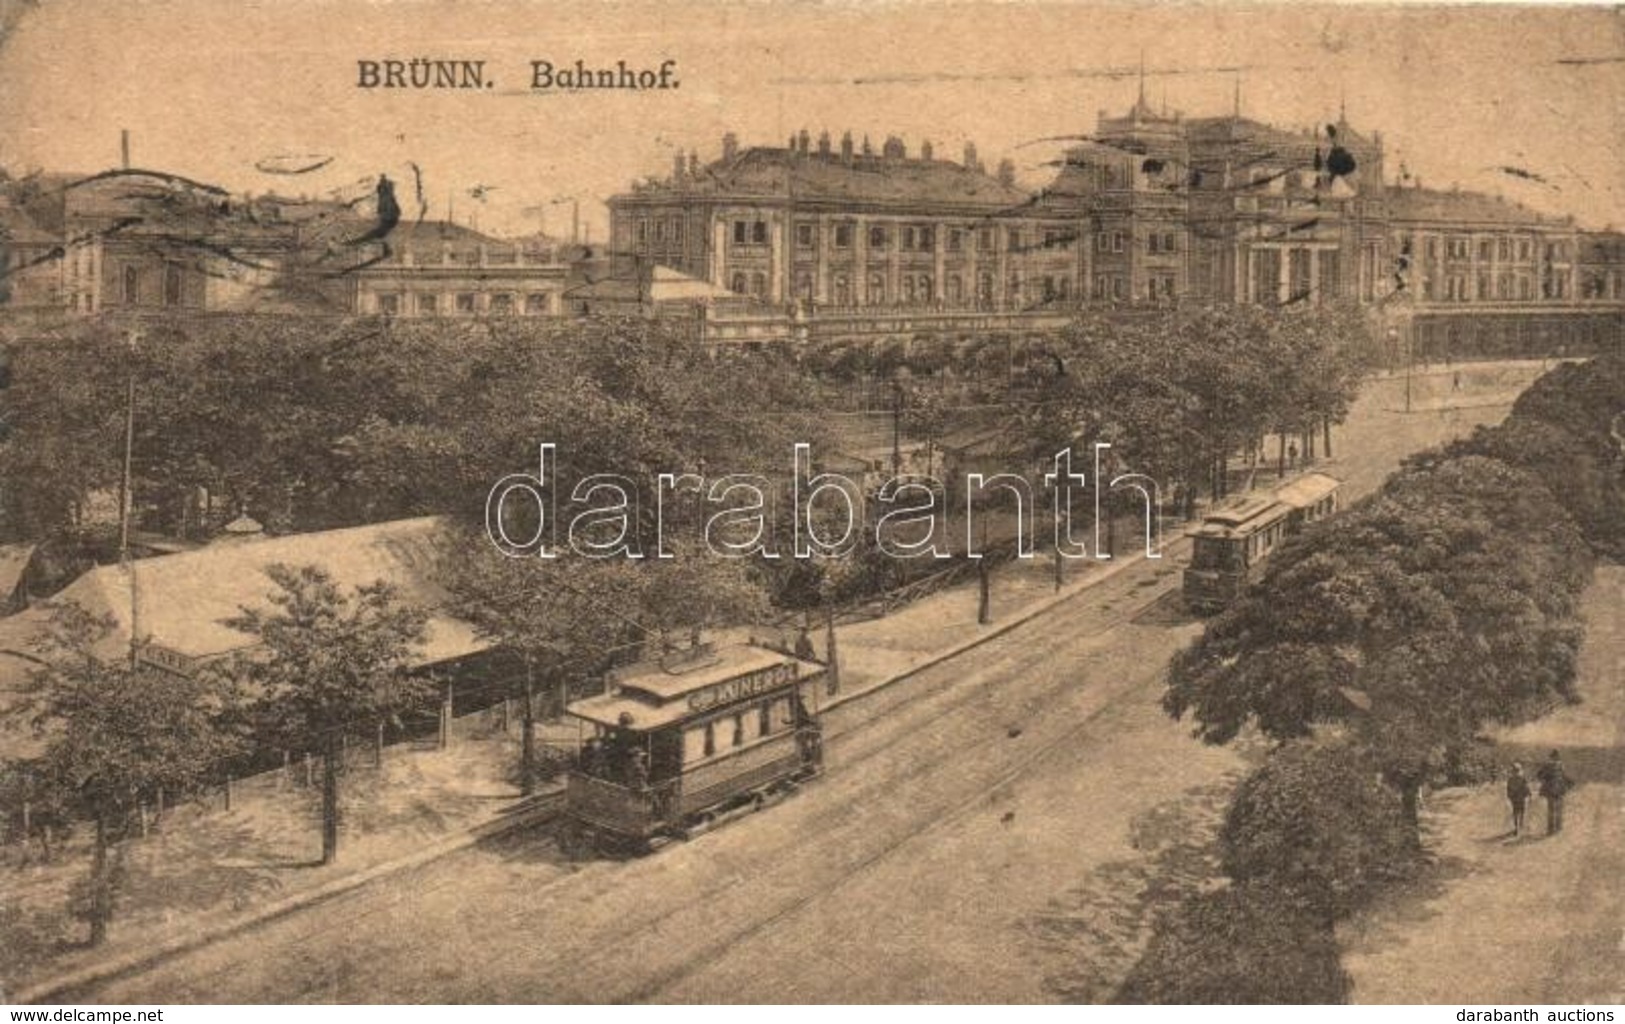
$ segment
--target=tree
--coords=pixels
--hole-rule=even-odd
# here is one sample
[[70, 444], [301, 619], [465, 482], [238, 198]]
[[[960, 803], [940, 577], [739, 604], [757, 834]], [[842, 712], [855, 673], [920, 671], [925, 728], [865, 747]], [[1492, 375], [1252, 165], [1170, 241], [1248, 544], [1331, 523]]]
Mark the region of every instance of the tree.
[[91, 945], [103, 943], [113, 914], [116, 872], [110, 858], [111, 845], [121, 838], [129, 815], [158, 790], [177, 795], [207, 779], [220, 761], [237, 751], [236, 739], [218, 726], [229, 696], [207, 676], [190, 677], [150, 667], [136, 658], [105, 661], [94, 650], [112, 627], [111, 621], [94, 617], [75, 604], [57, 606], [38, 648], [42, 664], [31, 677], [36, 726], [46, 742], [43, 751], [28, 769], [47, 799], [94, 823], [92, 863], [87, 904]]
[[270, 609], [247, 608], [228, 624], [258, 637], [260, 646], [237, 659], [236, 669], [257, 691], [257, 701], [297, 734], [323, 750], [322, 828], [322, 864], [330, 864], [338, 853], [338, 781], [344, 729], [384, 721], [399, 722], [400, 713], [424, 704], [434, 691], [431, 679], [412, 671], [411, 656], [425, 636], [426, 612], [402, 605], [393, 586], [381, 581], [344, 593], [327, 572], [316, 566], [273, 565], [265, 570], [277, 589], [269, 595]]
[[441, 564], [455, 611], [474, 625], [478, 633], [520, 660], [523, 670], [515, 688], [522, 703], [520, 786], [526, 796], [534, 792], [536, 765], [534, 721], [537, 678], [557, 680], [561, 704], [568, 699], [571, 674], [590, 677], [604, 670], [615, 648], [643, 640], [648, 629], [639, 623], [634, 568], [628, 561], [576, 558], [567, 553], [555, 560], [508, 557], [498, 552], [482, 533], [456, 527]]
[[1336, 935], [1327, 924], [1265, 885], [1238, 884], [1189, 897], [1157, 920], [1149, 946], [1116, 995], [1116, 1002], [1143, 1004], [1334, 1004], [1346, 1001], [1352, 985], [1341, 965]]
[[1271, 559], [1261, 581], [1210, 624], [1205, 634], [1172, 660], [1164, 706], [1176, 719], [1191, 713], [1205, 742], [1226, 743], [1250, 722], [1276, 740], [1300, 737], [1327, 723], [1346, 722], [1367, 737], [1414, 819], [1416, 792], [1440, 749], [1464, 746], [1485, 722], [1518, 722], [1551, 696], [1569, 694], [1579, 642], [1577, 601], [1591, 564], [1581, 539], [1563, 509], [1537, 479], [1495, 460], [1469, 456], [1412, 468], [1391, 478], [1380, 494], [1283, 546]]
[[1223, 870], [1238, 883], [1264, 883], [1293, 898], [1329, 923], [1358, 908], [1383, 883], [1403, 876], [1415, 865], [1419, 851], [1416, 835], [1380, 779], [1380, 764], [1361, 746], [1344, 737], [1296, 741], [1280, 747], [1237, 789], [1220, 835]]

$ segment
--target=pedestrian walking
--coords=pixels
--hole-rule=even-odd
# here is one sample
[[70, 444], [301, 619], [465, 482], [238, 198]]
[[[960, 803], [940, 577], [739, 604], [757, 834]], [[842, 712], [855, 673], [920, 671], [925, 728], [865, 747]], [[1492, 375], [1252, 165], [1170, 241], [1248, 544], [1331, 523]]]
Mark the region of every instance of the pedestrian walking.
[[1522, 835], [1527, 803], [1531, 789], [1520, 762], [1513, 762], [1506, 783], [1506, 793], [1512, 810], [1512, 833], [1514, 837]]
[[1295, 468], [1297, 463], [1299, 452], [1296, 443], [1293, 442], [1289, 444], [1287, 451], [1289, 469]]
[[1548, 759], [1537, 772], [1537, 778], [1540, 783], [1540, 794], [1547, 802], [1547, 835], [1554, 835], [1562, 830], [1564, 797], [1571, 786], [1571, 781], [1565, 771], [1559, 750], [1552, 750]]

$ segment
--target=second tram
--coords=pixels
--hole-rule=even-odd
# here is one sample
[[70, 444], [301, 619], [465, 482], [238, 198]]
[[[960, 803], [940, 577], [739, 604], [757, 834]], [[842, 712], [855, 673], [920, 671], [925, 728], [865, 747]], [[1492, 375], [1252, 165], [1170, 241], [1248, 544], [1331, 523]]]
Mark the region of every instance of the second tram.
[[1327, 474], [1312, 472], [1301, 475], [1265, 496], [1248, 497], [1236, 503], [1212, 510], [1193, 533], [1193, 554], [1183, 576], [1183, 594], [1187, 606], [1200, 613], [1217, 612], [1236, 598], [1254, 576], [1264, 560], [1287, 536], [1312, 523], [1331, 515], [1337, 508], [1341, 481]]

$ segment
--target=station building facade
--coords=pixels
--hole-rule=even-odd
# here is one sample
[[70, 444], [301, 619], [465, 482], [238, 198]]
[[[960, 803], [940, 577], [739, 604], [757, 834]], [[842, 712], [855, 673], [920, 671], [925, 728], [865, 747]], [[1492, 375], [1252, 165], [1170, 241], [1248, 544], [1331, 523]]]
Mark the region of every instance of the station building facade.
[[1335, 122], [1300, 130], [1278, 128], [1240, 114], [1193, 118], [1150, 106], [1142, 90], [1138, 101], [1121, 117], [1101, 111], [1095, 132], [1067, 149], [1053, 181], [1036, 191], [1018, 186], [1008, 160], [990, 174], [969, 144], [961, 160], [939, 160], [928, 142], [912, 153], [894, 136], [880, 147], [800, 132], [783, 147], [741, 147], [730, 133], [717, 160], [678, 156], [669, 174], [609, 199], [615, 273], [634, 277], [666, 266], [754, 301], [756, 320], [795, 338], [903, 337], [1056, 327], [1083, 305], [1127, 305], [1192, 300], [1287, 306], [1352, 301], [1371, 306], [1409, 346], [1442, 354], [1618, 344], [1625, 329], [1625, 244], [1618, 233], [1582, 231], [1572, 218], [1550, 216], [1497, 196], [1388, 181], [1381, 133], [1360, 130], [1341, 112]]

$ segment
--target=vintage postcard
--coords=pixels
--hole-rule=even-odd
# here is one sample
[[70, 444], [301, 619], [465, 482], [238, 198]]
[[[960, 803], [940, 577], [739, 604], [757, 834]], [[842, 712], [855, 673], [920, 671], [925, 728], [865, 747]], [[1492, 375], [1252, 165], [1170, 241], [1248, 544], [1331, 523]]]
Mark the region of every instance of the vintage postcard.
[[509, 1004], [1432, 1004], [1467, 1020], [1609, 1021], [1625, 990], [1625, 14], [1609, 6], [517, 0], [0, 0], [0, 995], [17, 1004]]

